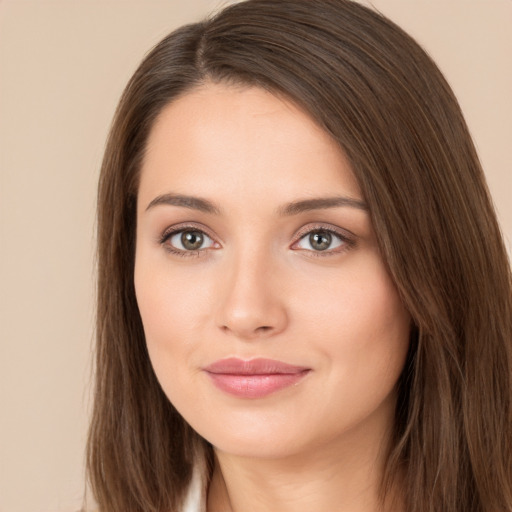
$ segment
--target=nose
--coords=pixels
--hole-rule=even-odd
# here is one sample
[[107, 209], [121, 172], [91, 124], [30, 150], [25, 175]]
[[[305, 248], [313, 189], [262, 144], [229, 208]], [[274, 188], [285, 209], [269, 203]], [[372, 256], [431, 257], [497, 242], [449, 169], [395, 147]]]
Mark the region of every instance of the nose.
[[240, 258], [232, 262], [220, 285], [217, 324], [222, 331], [244, 340], [253, 340], [272, 337], [286, 329], [288, 321], [285, 294], [282, 279], [282, 274], [272, 264], [269, 258]]

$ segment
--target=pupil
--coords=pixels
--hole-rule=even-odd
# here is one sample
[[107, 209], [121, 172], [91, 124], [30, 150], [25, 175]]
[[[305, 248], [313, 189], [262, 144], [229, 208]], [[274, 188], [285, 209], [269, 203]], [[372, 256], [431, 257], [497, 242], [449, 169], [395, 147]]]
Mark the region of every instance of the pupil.
[[313, 248], [319, 251], [322, 251], [328, 249], [331, 243], [332, 237], [330, 233], [326, 232], [318, 232], [310, 234], [310, 239], [310, 243]]
[[190, 250], [196, 250], [200, 248], [203, 242], [203, 236], [200, 232], [194, 231], [188, 231], [182, 233], [181, 237], [181, 241], [184, 248]]

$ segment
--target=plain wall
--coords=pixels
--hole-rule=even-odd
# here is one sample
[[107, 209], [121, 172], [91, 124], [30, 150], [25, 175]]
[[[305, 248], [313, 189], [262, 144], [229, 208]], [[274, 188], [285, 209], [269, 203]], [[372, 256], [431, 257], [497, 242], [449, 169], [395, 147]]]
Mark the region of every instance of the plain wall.
[[[145, 53], [170, 30], [186, 22], [197, 20], [221, 3], [213, 0], [159, 1], [68, 0], [54, 1], [0, 0], [0, 415], [0, 512], [69, 512], [80, 509], [84, 487], [83, 456], [88, 417], [93, 329], [94, 261], [94, 219], [96, 184], [105, 140], [114, 108], [126, 82]], [[511, 170], [512, 112], [512, 0], [376, 0], [372, 3], [418, 39], [440, 65], [460, 100], [484, 166], [509, 248], [512, 237], [512, 174]]]

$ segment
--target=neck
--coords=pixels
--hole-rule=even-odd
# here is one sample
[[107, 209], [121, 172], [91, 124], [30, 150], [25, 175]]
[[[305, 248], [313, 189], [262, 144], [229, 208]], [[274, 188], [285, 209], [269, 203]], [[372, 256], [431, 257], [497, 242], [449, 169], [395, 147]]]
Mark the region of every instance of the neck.
[[391, 504], [380, 499], [380, 488], [389, 440], [387, 435], [368, 443], [368, 437], [359, 432], [322, 447], [316, 446], [309, 451], [279, 459], [265, 459], [242, 457], [215, 450], [215, 467], [209, 490], [208, 503], [208, 512], [291, 512], [333, 512], [382, 512], [389, 511], [398, 512], [403, 508], [395, 501]]

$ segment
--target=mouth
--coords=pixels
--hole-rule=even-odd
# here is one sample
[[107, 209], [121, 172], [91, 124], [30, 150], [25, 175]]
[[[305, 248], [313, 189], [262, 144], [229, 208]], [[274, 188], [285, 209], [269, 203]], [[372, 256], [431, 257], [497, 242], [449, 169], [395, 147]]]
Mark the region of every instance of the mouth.
[[312, 369], [306, 367], [291, 365], [280, 361], [259, 358], [246, 361], [235, 358], [229, 358], [214, 362], [203, 369], [217, 388], [226, 393], [241, 398], [261, 398], [291, 386], [298, 384]]

